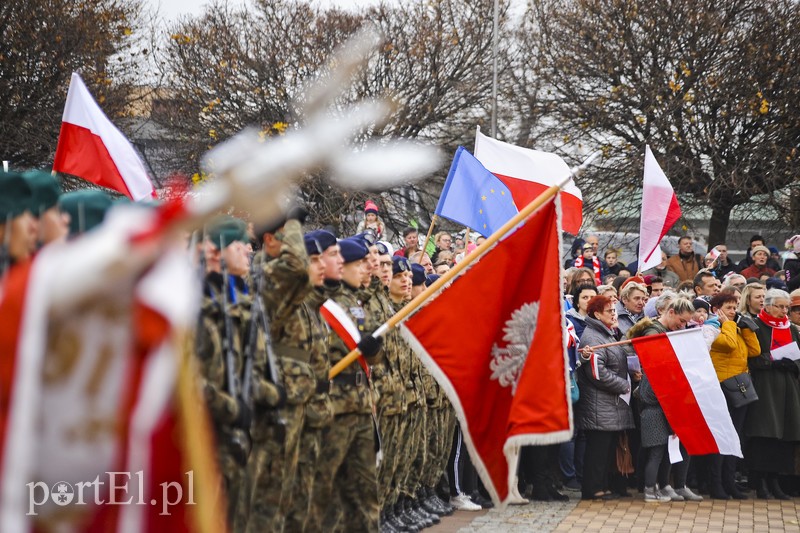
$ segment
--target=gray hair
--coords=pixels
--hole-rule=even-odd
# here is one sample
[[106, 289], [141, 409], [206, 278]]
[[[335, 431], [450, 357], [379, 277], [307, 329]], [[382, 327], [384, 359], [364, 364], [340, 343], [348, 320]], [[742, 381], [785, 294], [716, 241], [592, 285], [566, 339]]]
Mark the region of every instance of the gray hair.
[[632, 292], [636, 290], [643, 292], [646, 297], [648, 293], [646, 286], [640, 283], [636, 282], [631, 282], [626, 284], [619, 294], [620, 299], [624, 300], [628, 300]]
[[661, 314], [664, 312], [669, 304], [678, 297], [677, 293], [671, 290], [664, 290], [661, 295], [658, 296], [655, 302], [655, 308], [658, 313]]
[[724, 286], [727, 287], [732, 287], [734, 283], [734, 280], [739, 280], [740, 277], [742, 282], [746, 283], [746, 278], [740, 274], [731, 274], [725, 281]]
[[780, 300], [790, 300], [790, 295], [786, 291], [775, 288], [766, 290], [765, 297], [764, 305], [774, 305], [775, 301]]

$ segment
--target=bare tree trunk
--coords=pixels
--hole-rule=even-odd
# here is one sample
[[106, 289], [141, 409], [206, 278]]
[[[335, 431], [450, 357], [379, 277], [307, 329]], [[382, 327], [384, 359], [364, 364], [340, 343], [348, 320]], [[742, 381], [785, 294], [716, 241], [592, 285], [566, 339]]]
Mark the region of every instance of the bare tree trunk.
[[728, 227], [730, 220], [731, 207], [718, 205], [712, 208], [712, 212], [709, 224], [709, 233], [708, 242], [709, 248], [725, 242]]

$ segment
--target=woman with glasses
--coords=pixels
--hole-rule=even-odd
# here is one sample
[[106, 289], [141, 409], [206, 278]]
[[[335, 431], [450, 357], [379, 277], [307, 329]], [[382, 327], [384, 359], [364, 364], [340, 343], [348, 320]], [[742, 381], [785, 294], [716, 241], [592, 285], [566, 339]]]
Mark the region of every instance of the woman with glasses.
[[616, 446], [620, 432], [634, 427], [633, 415], [628, 401], [621, 397], [630, 393], [631, 385], [628, 376], [627, 353], [622, 345], [592, 350], [591, 347], [618, 341], [616, 309], [611, 299], [601, 294], [590, 299], [587, 305], [586, 327], [580, 339], [581, 353], [581, 364], [577, 371], [580, 398], [575, 405], [576, 428], [586, 434], [586, 447], [583, 466], [582, 499], [601, 500], [616, 498], [609, 489], [609, 475], [611, 466], [614, 462]]
[[748, 438], [745, 455], [751, 478], [755, 485], [758, 497], [764, 499], [774, 498], [789, 499], [779, 484], [778, 474], [795, 474], [794, 460], [796, 447], [800, 440], [800, 367], [797, 362], [800, 357], [800, 331], [789, 322], [790, 295], [779, 289], [770, 289], [765, 293], [764, 306], [755, 320], [757, 327], [756, 335], [760, 345], [760, 355], [748, 360], [753, 384], [760, 399], [749, 406], [745, 426], [745, 434]]

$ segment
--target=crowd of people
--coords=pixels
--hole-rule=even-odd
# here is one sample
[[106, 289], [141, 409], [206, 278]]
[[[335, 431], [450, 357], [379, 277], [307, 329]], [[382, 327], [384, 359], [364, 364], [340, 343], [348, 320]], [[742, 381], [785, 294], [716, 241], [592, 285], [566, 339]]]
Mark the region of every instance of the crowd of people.
[[[370, 334], [477, 245], [444, 231], [434, 235], [435, 253], [428, 255], [415, 228], [406, 228], [398, 242], [391, 243], [375, 203], [369, 201], [357, 234], [343, 238], [326, 229], [303, 230], [307, 211], [296, 206], [274, 223], [260, 228], [232, 216], [222, 216], [186, 238], [187, 247], [204, 283], [194, 349], [202, 392], [212, 421], [228, 526], [233, 531], [419, 531], [458, 509], [475, 511], [493, 506], [471, 463], [455, 414], [444, 392], [396, 331], [377, 338]], [[746, 498], [749, 484], [762, 499], [800, 494], [793, 461], [800, 437], [800, 369], [793, 358], [774, 359], [775, 350], [798, 345], [800, 317], [800, 235], [788, 240], [792, 255], [776, 258], [760, 236], [754, 236], [746, 258], [736, 266], [722, 244], [706, 257], [694, 255], [691, 238], [681, 237], [679, 253], [646, 272], [620, 262], [617, 251], [600, 252], [596, 235], [576, 240], [565, 268], [565, 308], [574, 342], [568, 352], [575, 417], [574, 439], [563, 444], [524, 447], [511, 504], [566, 499], [565, 490], [580, 492], [583, 498], [605, 500], [629, 495], [628, 489], [639, 486], [646, 501], [700, 500], [705, 492], [716, 498]], [[671, 465], [666, 452], [671, 429], [644, 372], [624, 346], [590, 350], [623, 337], [651, 335], [687, 327], [702, 328], [723, 391], [731, 379], [757, 391], [758, 399], [741, 405], [729, 399], [729, 412], [745, 449], [745, 462], [726, 456], [693, 458]], [[70, 240], [102, 224], [114, 201], [99, 190], [64, 193], [49, 172], [0, 174], [0, 233], [3, 237], [2, 271], [31, 260], [41, 247]], [[359, 330], [361, 359], [330, 380], [327, 373], [354, 347], [325, 321], [320, 309], [329, 298], [339, 305]]]
[[[737, 264], [729, 259], [726, 244], [715, 245], [705, 257], [695, 253], [692, 237], [680, 237], [678, 253], [669, 258], [664, 253], [658, 266], [639, 273], [637, 266], [620, 264], [616, 250], [598, 251], [598, 237], [591, 235], [575, 241], [566, 264], [566, 314], [575, 343], [569, 350], [570, 367], [577, 383], [578, 398], [574, 405], [576, 431], [572, 442], [562, 446], [558, 468], [566, 487], [580, 489], [583, 499], [606, 500], [630, 496], [629, 488], [638, 488], [647, 502], [700, 501], [705, 493], [713, 499], [747, 499], [751, 488], [758, 499], [800, 497], [800, 472], [795, 465], [800, 419], [800, 365], [800, 335], [800, 235], [787, 240], [784, 254], [767, 247], [763, 236], [753, 235], [745, 258]], [[701, 328], [732, 421], [742, 445], [744, 460], [722, 455], [690, 457], [681, 445], [682, 460], [671, 464], [667, 450], [672, 431], [647, 377], [630, 346], [615, 344], [621, 339], [652, 335], [687, 328]], [[613, 343], [612, 347], [592, 351], [591, 347]]]

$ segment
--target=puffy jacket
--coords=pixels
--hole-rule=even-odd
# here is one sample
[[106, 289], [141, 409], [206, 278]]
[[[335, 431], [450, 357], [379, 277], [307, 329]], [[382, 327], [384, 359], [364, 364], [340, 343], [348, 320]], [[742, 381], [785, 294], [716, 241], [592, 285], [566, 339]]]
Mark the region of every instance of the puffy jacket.
[[[577, 372], [580, 400], [574, 405], [577, 428], [586, 430], [617, 431], [634, 427], [633, 413], [629, 405], [618, 396], [631, 389], [628, 378], [627, 355], [622, 345], [597, 350], [589, 361], [583, 360]], [[580, 339], [580, 346], [594, 346], [618, 341], [614, 333], [598, 320], [587, 316], [585, 329]]]
[[631, 327], [644, 318], [644, 313], [637, 315], [632, 314], [623, 304], [620, 300], [615, 305], [617, 311], [618, 327], [623, 337]]
[[728, 320], [721, 325], [720, 333], [711, 346], [710, 351], [711, 358], [719, 381], [721, 382], [729, 378], [748, 371], [748, 358], [758, 356], [761, 352], [760, 344], [755, 333], [748, 328], [739, 328], [734, 320]]

